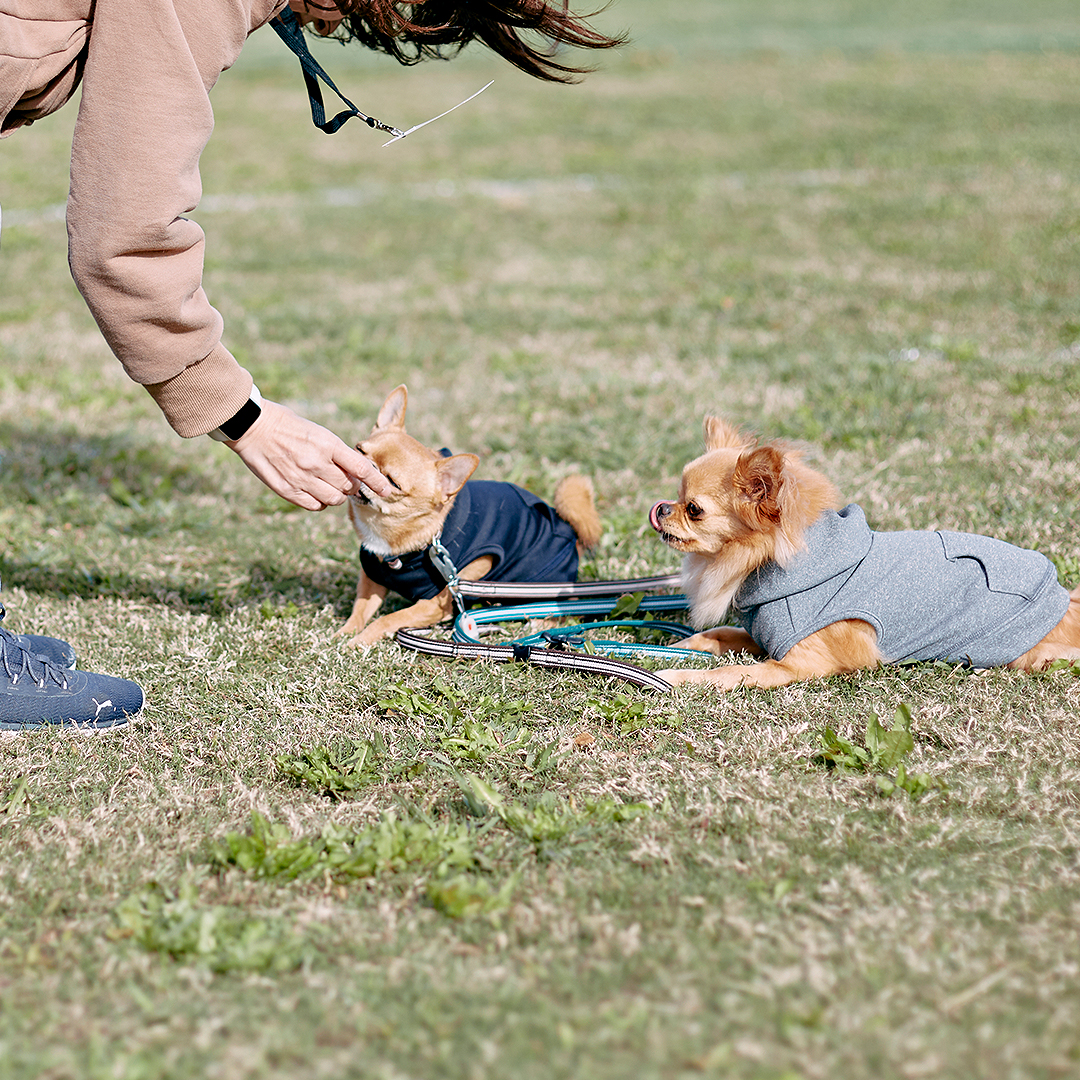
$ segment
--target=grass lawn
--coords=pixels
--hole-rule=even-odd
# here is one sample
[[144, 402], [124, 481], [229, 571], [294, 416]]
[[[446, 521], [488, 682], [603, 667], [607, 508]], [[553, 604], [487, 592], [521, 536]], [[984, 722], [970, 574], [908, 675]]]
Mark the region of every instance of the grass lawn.
[[[1080, 679], [1075, 668], [1032, 677], [919, 664], [768, 691], [650, 693], [577, 676], [424, 658], [387, 643], [364, 655], [342, 650], [332, 635], [350, 609], [358, 560], [343, 513], [305, 514], [270, 496], [221, 445], [178, 439], [110, 355], [67, 274], [63, 213], [73, 106], [0, 145], [0, 570], [8, 629], [62, 635], [78, 647], [81, 666], [137, 678], [149, 704], [124, 735], [83, 741], [46, 734], [0, 742], [0, 1078], [325, 1077], [431, 1078], [1048, 1078], [1080, 1075]], [[1073, 1], [885, 4], [620, 0], [601, 18], [636, 39], [577, 88], [539, 86], [479, 53], [410, 70], [325, 43], [316, 50], [360, 109], [407, 128], [497, 80], [479, 99], [393, 148], [354, 123], [331, 139], [311, 128], [299, 67], [264, 30], [213, 92], [218, 130], [203, 158], [206, 288], [261, 389], [353, 440], [367, 432], [387, 391], [408, 382], [410, 431], [429, 442], [481, 454], [480, 477], [516, 481], [546, 496], [575, 468], [594, 477], [606, 533], [584, 574], [616, 579], [678, 568], [646, 523], [649, 505], [671, 494], [711, 411], [765, 434], [799, 439], [875, 527], [981, 531], [1048, 554], [1069, 588], [1080, 583], [1080, 22]]]

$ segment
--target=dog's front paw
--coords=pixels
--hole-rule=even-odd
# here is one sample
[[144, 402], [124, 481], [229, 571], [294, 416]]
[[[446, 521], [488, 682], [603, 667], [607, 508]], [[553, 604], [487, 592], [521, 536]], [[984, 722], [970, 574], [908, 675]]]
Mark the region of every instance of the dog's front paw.
[[746, 631], [738, 628], [725, 626], [703, 631], [677, 642], [677, 647], [710, 653], [718, 656], [743, 652], [756, 656], [764, 655], [763, 651]]
[[344, 642], [344, 646], [348, 648], [367, 650], [389, 635], [372, 628], [376, 625], [372, 624], [361, 632], [353, 636]]
[[362, 639], [362, 635], [357, 635], [343, 642], [343, 648], [356, 649], [366, 651], [370, 647], [370, 643], [365, 643]]
[[744, 685], [745, 669], [733, 665], [731, 666], [706, 669], [684, 668], [661, 670], [654, 673], [674, 686], [690, 683], [702, 684], [713, 689], [728, 691]]
[[685, 669], [667, 669], [655, 672], [656, 675], [673, 686], [677, 686], [692, 680], [692, 671]]
[[358, 612], [354, 611], [335, 633], [335, 637], [349, 637], [360, 636], [367, 629], [376, 624], [378, 620], [373, 620], [372, 615], [365, 612]]
[[698, 633], [674, 643], [673, 647], [718, 655], [722, 655], [725, 652], [730, 651], [725, 645], [718, 641], [713, 632], [706, 631]]

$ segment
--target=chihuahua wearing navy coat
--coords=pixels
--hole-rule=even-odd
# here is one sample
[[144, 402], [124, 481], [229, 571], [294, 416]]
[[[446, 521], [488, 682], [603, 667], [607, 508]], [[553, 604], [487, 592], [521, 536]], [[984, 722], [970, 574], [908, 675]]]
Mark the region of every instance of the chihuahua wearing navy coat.
[[[361, 568], [353, 611], [338, 633], [349, 636], [349, 646], [369, 646], [403, 628], [432, 626], [453, 614], [454, 602], [444, 573], [438, 566], [443, 551], [462, 581], [575, 581], [581, 552], [596, 545], [602, 532], [590, 480], [577, 474], [566, 477], [555, 490], [554, 507], [512, 483], [468, 480], [480, 462], [476, 454], [437, 453], [406, 433], [404, 422], [408, 391], [403, 384], [392, 392], [381, 409], [371, 435], [357, 445], [395, 489], [383, 498], [365, 485], [350, 500], [347, 512], [361, 542]], [[390, 589], [412, 601], [412, 606], [374, 618]]]

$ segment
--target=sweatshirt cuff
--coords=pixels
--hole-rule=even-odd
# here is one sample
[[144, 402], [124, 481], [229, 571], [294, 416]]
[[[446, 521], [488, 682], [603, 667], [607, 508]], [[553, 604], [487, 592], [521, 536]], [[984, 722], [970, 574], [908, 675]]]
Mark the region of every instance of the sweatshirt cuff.
[[146, 389], [161, 409], [170, 425], [181, 437], [190, 438], [205, 435], [230, 419], [250, 396], [253, 384], [252, 376], [240, 365], [224, 346], [218, 345], [208, 356], [166, 381], [146, 385]]

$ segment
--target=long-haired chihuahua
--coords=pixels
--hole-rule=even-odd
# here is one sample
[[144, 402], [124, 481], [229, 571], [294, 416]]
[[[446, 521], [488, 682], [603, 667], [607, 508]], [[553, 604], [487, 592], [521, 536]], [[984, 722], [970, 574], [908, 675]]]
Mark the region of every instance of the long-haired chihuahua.
[[1044, 555], [983, 536], [946, 531], [875, 532], [857, 505], [843, 506], [835, 486], [805, 462], [799, 449], [781, 442], [759, 443], [715, 416], [705, 420], [706, 453], [684, 467], [678, 500], [655, 503], [649, 520], [664, 542], [684, 555], [683, 587], [691, 602], [691, 619], [696, 627], [716, 626], [732, 611], [741, 625], [710, 628], [678, 644], [716, 654], [743, 652], [765, 660], [708, 669], [670, 669], [659, 673], [670, 683], [704, 682], [723, 690], [743, 686], [774, 687], [898, 661], [939, 659], [975, 667], [1005, 666], [1028, 671], [1041, 669], [1056, 659], [1080, 659], [1080, 587], [1069, 593], [1059, 584], [1054, 566]]

